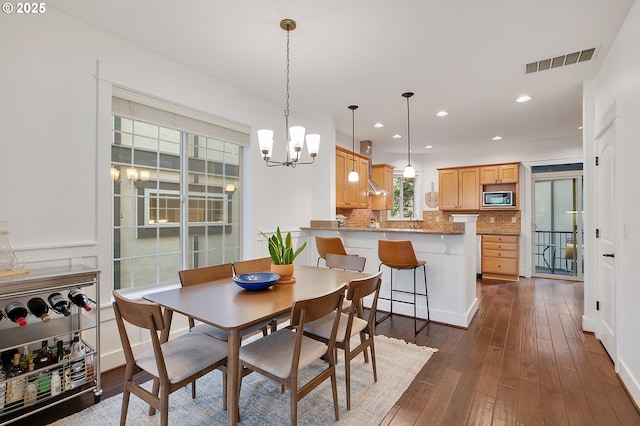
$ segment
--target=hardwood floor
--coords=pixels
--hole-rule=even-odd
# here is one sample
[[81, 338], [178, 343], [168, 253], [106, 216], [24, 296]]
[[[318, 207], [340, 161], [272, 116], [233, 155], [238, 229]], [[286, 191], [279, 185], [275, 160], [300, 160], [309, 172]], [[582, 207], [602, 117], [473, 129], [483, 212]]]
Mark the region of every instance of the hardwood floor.
[[[383, 422], [384, 425], [600, 425], [640, 425], [640, 414], [615, 375], [611, 361], [601, 345], [592, 334], [580, 331], [583, 301], [582, 283], [542, 279], [522, 279], [516, 283], [478, 282], [479, 311], [468, 330], [432, 323], [415, 337], [413, 333], [413, 320], [396, 315], [377, 326], [377, 333], [440, 349], [422, 370]], [[93, 395], [85, 395], [15, 423], [33, 426], [44, 425], [90, 406], [93, 402]], [[103, 399], [121, 392], [122, 369], [118, 369], [102, 375]]]
[[583, 283], [543, 279], [522, 279], [516, 283], [478, 282], [479, 310], [468, 331], [432, 323], [416, 337], [412, 335], [412, 320], [396, 317], [379, 325], [376, 332], [440, 349], [419, 374], [384, 421], [384, 425], [605, 425], [640, 425], [640, 415], [615, 374], [611, 360], [594, 334], [581, 332], [583, 304]]

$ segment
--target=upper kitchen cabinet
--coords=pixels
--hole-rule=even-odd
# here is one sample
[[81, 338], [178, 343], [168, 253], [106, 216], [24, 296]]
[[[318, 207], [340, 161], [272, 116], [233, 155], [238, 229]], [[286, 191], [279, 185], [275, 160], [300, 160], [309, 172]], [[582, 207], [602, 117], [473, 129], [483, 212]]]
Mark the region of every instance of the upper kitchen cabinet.
[[519, 163], [510, 163], [506, 164], [501, 164], [489, 165], [480, 167], [480, 185], [503, 183], [518, 183], [519, 179]]
[[371, 180], [376, 184], [384, 189], [388, 194], [373, 195], [375, 194], [370, 195], [371, 206], [372, 210], [389, 210], [393, 208], [393, 175], [394, 167], [387, 164], [374, 164], [372, 167], [372, 171]]
[[[368, 157], [337, 146], [336, 149], [336, 208], [363, 208], [365, 209], [369, 207], [368, 190], [369, 168], [369, 162]], [[353, 167], [358, 172], [359, 178], [358, 182], [348, 182], [348, 176]]]
[[480, 182], [479, 184], [480, 171], [480, 167], [466, 167], [462, 168], [439, 169], [439, 210], [479, 210], [480, 206]]

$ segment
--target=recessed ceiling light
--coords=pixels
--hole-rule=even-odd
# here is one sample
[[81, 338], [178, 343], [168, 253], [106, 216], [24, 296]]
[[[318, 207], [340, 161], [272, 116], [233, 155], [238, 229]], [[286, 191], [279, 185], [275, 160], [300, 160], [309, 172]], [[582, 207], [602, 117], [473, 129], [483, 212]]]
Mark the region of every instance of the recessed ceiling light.
[[527, 95], [522, 95], [516, 99], [516, 102], [521, 103], [530, 101], [532, 98], [531, 96]]
[[434, 147], [431, 145], [427, 145], [426, 144], [425, 149], [431, 149]]
[[495, 136], [491, 139], [494, 141], [498, 141], [504, 139], [500, 136]]
[[401, 138], [401, 135], [397, 134], [396, 134], [392, 136], [392, 138], [397, 139]]
[[382, 128], [384, 125], [382, 123], [378, 122], [374, 124], [374, 127], [377, 128]]
[[448, 112], [443, 110], [441, 111], [440, 111], [435, 115], [438, 117], [444, 117], [448, 115]]

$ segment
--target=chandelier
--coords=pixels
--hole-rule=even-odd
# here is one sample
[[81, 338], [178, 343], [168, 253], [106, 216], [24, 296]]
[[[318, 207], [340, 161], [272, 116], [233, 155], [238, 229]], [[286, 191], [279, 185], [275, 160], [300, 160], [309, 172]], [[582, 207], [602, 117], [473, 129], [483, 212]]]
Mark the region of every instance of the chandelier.
[[261, 129], [257, 132], [260, 150], [265, 163], [268, 167], [283, 166], [295, 167], [299, 164], [312, 164], [314, 161], [319, 149], [320, 134], [310, 134], [306, 135], [306, 139], [308, 152], [311, 157], [311, 162], [300, 162], [300, 156], [305, 140], [305, 128], [301, 126], [289, 126], [290, 73], [290, 31], [296, 30], [296, 22], [291, 19], [283, 19], [280, 23], [280, 28], [286, 31], [287, 35], [286, 44], [286, 88], [284, 118], [285, 116], [286, 152], [286, 161], [277, 161], [271, 160], [273, 145], [273, 131], [268, 129]]

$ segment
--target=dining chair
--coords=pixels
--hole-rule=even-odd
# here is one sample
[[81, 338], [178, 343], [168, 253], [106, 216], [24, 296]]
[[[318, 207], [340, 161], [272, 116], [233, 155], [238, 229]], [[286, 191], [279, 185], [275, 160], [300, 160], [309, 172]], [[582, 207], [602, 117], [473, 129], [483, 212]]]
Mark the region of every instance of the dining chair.
[[327, 253], [325, 259], [326, 265], [328, 268], [346, 270], [360, 272], [364, 271], [366, 261], [366, 257], [355, 255], [346, 255], [330, 253]]
[[232, 262], [234, 276], [235, 275], [256, 272], [270, 272], [271, 265], [273, 261], [271, 257], [265, 257], [263, 258], [253, 259], [242, 261]]
[[[414, 313], [414, 332], [416, 335], [430, 322], [427, 284], [426, 275], [426, 261], [417, 260], [411, 240], [378, 240], [378, 255], [380, 262], [378, 270], [380, 271], [383, 265], [390, 267], [390, 293], [389, 298], [381, 297], [379, 299], [389, 300], [390, 304], [390, 312], [386, 313], [382, 318], [376, 320], [376, 325], [388, 318], [393, 314], [393, 302], [412, 304]], [[416, 272], [417, 268], [422, 268], [424, 277], [424, 287], [425, 293], [420, 295], [425, 297], [426, 302], [427, 316], [426, 320], [418, 329], [417, 322], [417, 297]], [[400, 270], [413, 270], [413, 292], [393, 288], [393, 269]], [[409, 302], [394, 298], [394, 293], [401, 293], [408, 294], [413, 296], [413, 302]]]
[[[327, 342], [321, 342], [304, 335], [304, 327], [306, 323], [323, 317], [341, 308], [345, 286], [341, 287], [321, 296], [294, 301], [291, 311], [290, 326], [279, 330], [240, 348], [241, 371], [246, 368], [250, 371], [254, 371], [274, 380], [289, 389], [291, 413], [291, 425], [297, 425], [297, 403], [312, 390], [327, 379], [331, 379], [335, 419], [339, 421], [339, 410], [337, 396], [337, 384], [334, 353], [334, 349], [340, 316], [334, 316], [334, 321]], [[300, 371], [322, 357], [326, 357], [327, 363], [324, 369], [298, 389], [298, 375]]]
[[[154, 415], [156, 410], [160, 411], [160, 424], [164, 426], [168, 425], [169, 395], [213, 370], [220, 369], [226, 377], [227, 346], [225, 342], [210, 338], [200, 333], [189, 333], [183, 334], [174, 339], [162, 342], [158, 332], [168, 336], [168, 328], [170, 324], [165, 323], [160, 305], [151, 302], [128, 300], [113, 290], [114, 301], [113, 306], [126, 362], [120, 422], [121, 426], [125, 426], [130, 396], [131, 392], [149, 404], [149, 416]], [[129, 324], [149, 331], [152, 348], [136, 357], [132, 349], [125, 322]], [[134, 376], [140, 369], [153, 376], [153, 387], [150, 392], [134, 381]]]
[[[186, 287], [190, 286], [233, 277], [233, 265], [229, 263], [224, 264], [192, 269], [188, 269], [179, 271], [179, 276], [182, 287]], [[228, 342], [228, 331], [219, 328], [209, 324], [201, 323], [196, 325], [193, 317], [188, 317], [190, 331], [200, 333], [223, 342]], [[264, 337], [268, 334], [267, 326], [263, 324], [259, 324], [241, 331], [241, 338], [254, 333], [261, 330]], [[224, 397], [224, 408], [226, 411], [226, 374], [223, 381]], [[192, 398], [195, 398], [196, 392], [196, 384], [194, 380], [192, 387]]]
[[326, 260], [326, 254], [329, 253], [345, 255], [347, 254], [342, 241], [340, 237], [327, 237], [315, 236], [316, 246], [319, 256], [317, 260], [317, 267], [321, 258]]
[[[365, 267], [366, 257], [362, 257], [357, 255], [346, 255], [327, 253], [325, 261], [328, 268], [333, 269], [337, 269], [350, 271], [363, 272]], [[348, 312], [351, 307], [351, 300], [345, 299], [343, 302], [343, 312]]]
[[[377, 382], [377, 376], [374, 340], [377, 303], [381, 285], [381, 271], [370, 277], [350, 280], [347, 286], [346, 295], [347, 300], [352, 301], [351, 308], [348, 313], [340, 313], [340, 318], [335, 347], [344, 351], [345, 365], [346, 391], [347, 409], [351, 409], [350, 386], [351, 371], [350, 366], [353, 359], [362, 352], [366, 364], [369, 362], [367, 349], [371, 354], [371, 363], [373, 371], [374, 382]], [[330, 315], [305, 324], [304, 329], [305, 335], [326, 343], [330, 338], [333, 324], [338, 315], [333, 311]], [[371, 305], [369, 309], [365, 310], [363, 304], [363, 299], [372, 295]], [[351, 347], [351, 339], [358, 334], [360, 335], [360, 342], [356, 347]]]

